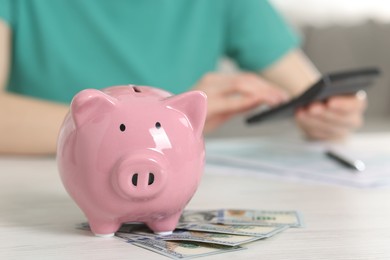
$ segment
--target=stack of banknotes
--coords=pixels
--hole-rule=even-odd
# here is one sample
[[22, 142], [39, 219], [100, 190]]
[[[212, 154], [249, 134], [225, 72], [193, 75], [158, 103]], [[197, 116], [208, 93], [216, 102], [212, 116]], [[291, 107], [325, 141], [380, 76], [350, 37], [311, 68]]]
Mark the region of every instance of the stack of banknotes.
[[[241, 245], [271, 237], [291, 227], [303, 227], [303, 223], [300, 214], [296, 211], [280, 211], [246, 210], [220, 209], [222, 210], [194, 211], [196, 210], [184, 211], [177, 226], [176, 230], [170, 235], [156, 235], [144, 225], [139, 223], [130, 223], [122, 225], [121, 229], [114, 235], [126, 242], [152, 251], [174, 259], [182, 259], [206, 256], [214, 254], [223, 253], [247, 249]], [[88, 224], [83, 224], [84, 229], [88, 229]]]

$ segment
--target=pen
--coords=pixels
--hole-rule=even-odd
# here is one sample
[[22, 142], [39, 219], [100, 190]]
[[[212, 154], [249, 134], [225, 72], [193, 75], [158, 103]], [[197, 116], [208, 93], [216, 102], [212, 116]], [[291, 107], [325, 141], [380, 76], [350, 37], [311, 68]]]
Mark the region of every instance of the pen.
[[354, 159], [346, 158], [346, 157], [335, 152], [331, 150], [327, 150], [325, 153], [327, 157], [337, 162], [345, 167], [355, 170], [360, 172], [365, 170], [365, 165], [363, 161]]

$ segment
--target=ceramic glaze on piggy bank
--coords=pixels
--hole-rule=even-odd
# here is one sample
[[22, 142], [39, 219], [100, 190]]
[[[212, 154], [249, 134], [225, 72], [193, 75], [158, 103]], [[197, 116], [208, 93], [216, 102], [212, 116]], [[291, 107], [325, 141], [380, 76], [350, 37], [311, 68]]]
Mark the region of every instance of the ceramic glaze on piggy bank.
[[129, 85], [110, 87], [101, 91], [93, 89], [83, 90], [74, 97], [68, 114], [61, 129], [58, 142], [57, 158], [60, 175], [65, 188], [87, 217], [92, 231], [98, 236], [112, 236], [124, 222], [145, 222], [155, 233], [168, 233], [174, 229], [183, 210], [197, 189], [204, 168], [204, 146], [202, 133], [206, 115], [206, 96], [203, 92], [193, 91], [174, 96], [165, 91], [150, 87]]

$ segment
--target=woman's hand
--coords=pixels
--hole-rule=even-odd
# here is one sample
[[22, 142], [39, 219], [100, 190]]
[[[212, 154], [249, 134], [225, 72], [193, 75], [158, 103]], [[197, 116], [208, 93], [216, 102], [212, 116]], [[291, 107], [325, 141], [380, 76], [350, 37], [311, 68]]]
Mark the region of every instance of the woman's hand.
[[288, 99], [288, 94], [271, 83], [263, 79], [259, 75], [252, 73], [224, 74], [220, 73], [210, 73], [201, 78], [194, 89], [204, 91], [208, 98], [208, 109], [206, 122], [204, 132], [207, 133], [219, 126], [234, 115], [250, 110], [262, 104], [273, 106], [280, 104]]
[[332, 140], [345, 138], [349, 133], [359, 128], [363, 125], [363, 115], [367, 106], [366, 93], [363, 91], [359, 91], [356, 95], [340, 96], [333, 97], [325, 102], [316, 102], [305, 108], [299, 109], [296, 114], [296, 121], [308, 138], [320, 140]]

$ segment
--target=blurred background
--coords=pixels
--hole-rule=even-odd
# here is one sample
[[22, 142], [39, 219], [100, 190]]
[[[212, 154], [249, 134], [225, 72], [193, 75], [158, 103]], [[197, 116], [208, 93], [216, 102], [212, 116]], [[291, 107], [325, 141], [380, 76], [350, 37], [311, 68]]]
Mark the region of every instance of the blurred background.
[[[275, 7], [283, 14], [285, 18], [295, 29], [302, 39], [302, 47], [304, 51], [322, 73], [365, 67], [374, 66], [381, 68], [382, 75], [375, 85], [367, 90], [369, 106], [366, 113], [366, 124], [361, 131], [380, 130], [386, 130], [390, 123], [390, 83], [389, 79], [390, 67], [390, 1], [385, 0], [271, 0]], [[228, 123], [209, 137], [220, 137], [253, 136], [286, 131], [291, 131], [292, 119], [269, 121], [253, 126], [246, 126], [244, 120], [247, 115], [243, 115]], [[237, 69], [230, 60], [222, 60], [220, 70], [229, 71]]]

